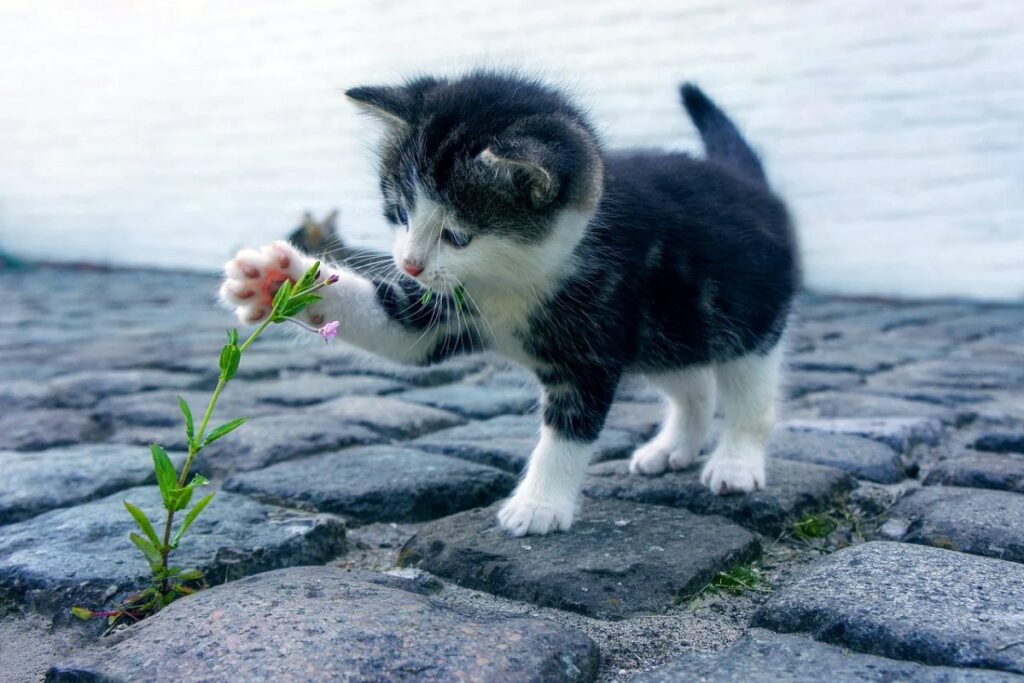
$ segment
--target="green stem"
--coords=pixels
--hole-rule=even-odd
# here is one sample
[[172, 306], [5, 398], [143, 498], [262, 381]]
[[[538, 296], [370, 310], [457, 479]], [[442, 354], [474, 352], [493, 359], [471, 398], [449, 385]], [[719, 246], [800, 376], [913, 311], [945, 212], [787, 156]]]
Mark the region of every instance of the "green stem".
[[[222, 374], [208, 403], [197, 433], [189, 447], [189, 451], [177, 482], [179, 488], [184, 486], [192, 463], [200, 448], [201, 443], [217, 403], [222, 392], [229, 380]], [[166, 573], [170, 549], [170, 538], [175, 514], [173, 510], [168, 509], [161, 548], [161, 567]], [[273, 312], [267, 319], [256, 328], [239, 348], [240, 354], [244, 352], [253, 342], [269, 325], [273, 318]], [[169, 580], [165, 578], [161, 585], [161, 592], [166, 593], [170, 590]]]
[[[183, 466], [178, 482], [179, 487], [184, 487], [193, 459], [198, 453], [198, 446], [205, 434], [217, 402], [228, 380], [222, 376], [219, 380], [205, 411], [193, 443], [190, 447], [189, 453]], [[272, 322], [272, 315], [256, 328], [239, 348], [240, 354], [244, 352], [255, 340]]]
[[260, 324], [239, 348], [240, 352], [244, 352], [251, 344], [271, 323], [273, 321], [274, 313], [272, 312], [264, 322]]
[[177, 483], [179, 488], [185, 485], [188, 473], [193, 460], [199, 451], [199, 445], [201, 442], [216, 404], [228, 380], [221, 376], [212, 395], [205, 412], [198, 431], [190, 448]]

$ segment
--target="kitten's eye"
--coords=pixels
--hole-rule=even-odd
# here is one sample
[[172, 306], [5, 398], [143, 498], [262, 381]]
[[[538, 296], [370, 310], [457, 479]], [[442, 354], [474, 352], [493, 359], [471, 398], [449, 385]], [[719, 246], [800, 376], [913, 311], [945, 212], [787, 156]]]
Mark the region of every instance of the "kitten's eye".
[[442, 239], [454, 248], [459, 249], [467, 247], [472, 240], [472, 236], [460, 234], [448, 229], [444, 229], [441, 234]]
[[402, 207], [398, 207], [396, 214], [399, 222], [407, 227], [409, 222], [409, 217], [406, 209]]

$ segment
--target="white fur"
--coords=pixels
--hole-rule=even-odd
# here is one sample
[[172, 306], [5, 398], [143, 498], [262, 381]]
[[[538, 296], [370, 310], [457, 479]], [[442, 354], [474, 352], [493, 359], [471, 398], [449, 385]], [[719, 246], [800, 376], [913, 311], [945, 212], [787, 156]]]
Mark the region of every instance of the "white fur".
[[[346, 269], [327, 265], [321, 267], [321, 278], [338, 275], [338, 282], [317, 292], [324, 299], [302, 312], [301, 316], [316, 326], [333, 319], [341, 323], [337, 334], [344, 340], [363, 349], [399, 362], [413, 363], [422, 359], [445, 328], [429, 330], [423, 334], [408, 330], [389, 318], [379, 304], [372, 282]], [[227, 304], [235, 306], [238, 317], [245, 325], [259, 322], [269, 314], [270, 307], [252, 296], [242, 296], [248, 292], [260, 292], [266, 279], [276, 268], [293, 280], [299, 279], [312, 264], [314, 259], [302, 254], [286, 242], [276, 242], [259, 250], [243, 250], [225, 267], [226, 279], [221, 288], [221, 297]]]
[[652, 440], [635, 450], [632, 456], [629, 469], [632, 474], [660, 475], [668, 468], [683, 469], [695, 463], [709, 431], [715, 408], [715, 380], [711, 367], [700, 367], [650, 377], [650, 381], [664, 392], [668, 401], [668, 411], [659, 432]]
[[512, 496], [502, 507], [498, 516], [501, 526], [515, 536], [530, 534], [545, 534], [553, 531], [569, 529], [575, 515], [579, 493], [591, 453], [590, 445], [567, 440], [548, 427], [543, 426], [539, 443], [531, 454], [527, 471]]
[[720, 494], [755, 491], [766, 487], [765, 449], [775, 422], [777, 393], [780, 384], [782, 344], [765, 355], [752, 354], [715, 367], [721, 409], [726, 423], [721, 441], [702, 470], [701, 481], [714, 492]]

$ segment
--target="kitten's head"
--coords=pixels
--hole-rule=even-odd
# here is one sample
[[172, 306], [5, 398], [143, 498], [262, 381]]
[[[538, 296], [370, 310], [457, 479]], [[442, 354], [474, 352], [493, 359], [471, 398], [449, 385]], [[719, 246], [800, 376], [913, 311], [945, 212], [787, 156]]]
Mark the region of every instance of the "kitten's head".
[[395, 228], [394, 257], [398, 266], [428, 287], [448, 292], [461, 284], [470, 288], [491, 286], [503, 289], [541, 286], [564, 270], [601, 196], [603, 169], [597, 138], [582, 114], [555, 90], [517, 75], [477, 72], [455, 80], [420, 78], [395, 87], [362, 87], [349, 90], [347, 96], [386, 123], [388, 130], [381, 152], [380, 168], [385, 217]]
[[323, 220], [318, 222], [310, 211], [305, 212], [301, 224], [288, 236], [288, 241], [301, 250], [311, 254], [320, 255], [342, 246], [337, 230], [338, 209], [333, 209]]

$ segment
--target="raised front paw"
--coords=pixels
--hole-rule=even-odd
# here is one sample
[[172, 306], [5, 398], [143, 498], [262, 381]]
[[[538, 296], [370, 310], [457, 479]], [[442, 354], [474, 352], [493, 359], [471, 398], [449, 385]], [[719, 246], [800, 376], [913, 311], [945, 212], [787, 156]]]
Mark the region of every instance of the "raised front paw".
[[542, 535], [555, 531], [566, 531], [571, 527], [575, 511], [575, 505], [572, 501], [565, 503], [532, 501], [520, 495], [514, 495], [505, 502], [498, 514], [499, 524], [513, 536]]
[[735, 457], [718, 455], [712, 457], [705, 465], [701, 474], [701, 481], [715, 494], [724, 495], [734, 493], [747, 493], [764, 489], [766, 481], [764, 455], [743, 457]]
[[263, 247], [258, 251], [249, 248], [240, 252], [225, 267], [225, 278], [220, 291], [222, 300], [234, 308], [239, 319], [243, 324], [255, 324], [265, 319], [270, 313], [274, 296], [285, 280], [298, 281], [312, 264], [311, 260], [303, 255], [286, 242], [279, 241]]

